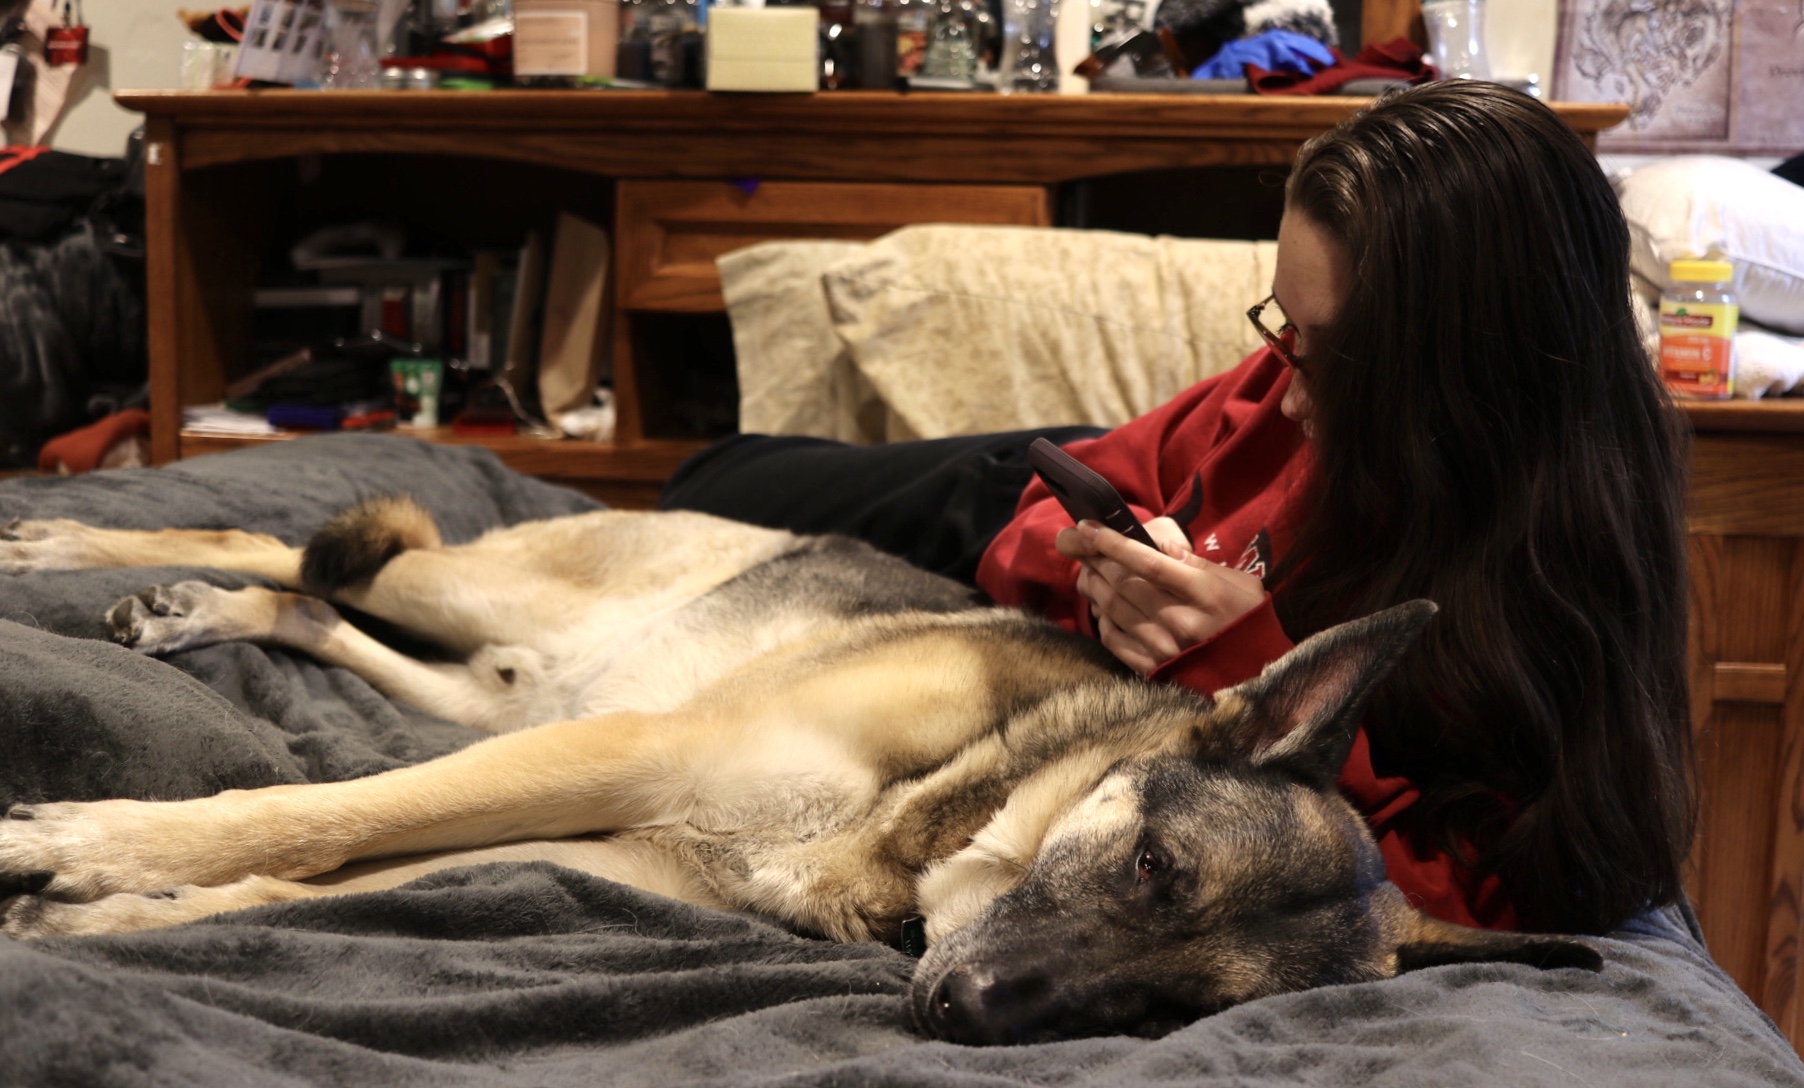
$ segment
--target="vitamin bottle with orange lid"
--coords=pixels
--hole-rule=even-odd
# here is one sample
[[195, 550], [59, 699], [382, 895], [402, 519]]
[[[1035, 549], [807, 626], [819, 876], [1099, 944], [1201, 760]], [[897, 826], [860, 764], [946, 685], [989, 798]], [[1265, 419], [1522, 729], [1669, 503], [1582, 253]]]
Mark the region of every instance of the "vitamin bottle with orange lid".
[[1729, 261], [1701, 259], [1671, 261], [1668, 287], [1663, 293], [1659, 305], [1660, 369], [1665, 383], [1676, 395], [1720, 400], [1732, 396], [1734, 380], [1734, 340], [1740, 309], [1733, 293], [1733, 266]]

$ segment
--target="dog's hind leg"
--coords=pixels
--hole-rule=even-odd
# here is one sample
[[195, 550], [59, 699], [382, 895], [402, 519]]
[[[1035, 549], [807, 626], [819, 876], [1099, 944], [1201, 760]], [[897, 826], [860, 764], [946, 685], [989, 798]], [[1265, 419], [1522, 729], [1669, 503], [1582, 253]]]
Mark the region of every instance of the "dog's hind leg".
[[327, 664], [348, 668], [385, 694], [447, 719], [493, 731], [532, 723], [522, 720], [521, 703], [531, 699], [526, 689], [537, 670], [533, 651], [492, 648], [464, 662], [428, 663], [403, 655], [347, 623], [329, 603], [299, 594], [254, 587], [228, 591], [196, 580], [147, 589], [116, 604], [107, 618], [115, 641], [144, 653], [162, 654], [235, 640], [299, 650]]
[[[487, 644], [532, 646], [578, 622], [597, 632], [631, 629], [645, 618], [688, 601], [746, 570], [795, 546], [795, 536], [698, 514], [609, 510], [513, 525], [457, 546], [420, 546], [429, 517], [404, 500], [381, 500], [352, 508], [335, 518], [307, 545], [303, 567], [307, 588], [392, 623], [413, 634], [467, 654]], [[612, 609], [610, 616], [597, 618], [597, 609]]]
[[168, 529], [152, 531], [103, 529], [64, 519], [28, 521], [16, 520], [0, 528], [0, 574], [19, 574], [36, 571], [88, 569], [106, 567], [137, 568], [171, 566], [201, 566], [257, 574], [289, 588], [299, 587], [302, 551], [269, 536], [237, 530]]

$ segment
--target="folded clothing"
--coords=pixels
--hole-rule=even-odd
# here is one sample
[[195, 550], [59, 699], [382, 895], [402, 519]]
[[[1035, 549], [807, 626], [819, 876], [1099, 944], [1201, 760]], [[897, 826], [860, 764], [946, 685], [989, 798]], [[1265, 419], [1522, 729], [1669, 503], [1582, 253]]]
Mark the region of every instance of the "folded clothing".
[[1256, 64], [1246, 65], [1246, 74], [1251, 91], [1260, 94], [1330, 94], [1353, 80], [1374, 79], [1401, 80], [1410, 84], [1423, 83], [1436, 77], [1436, 70], [1425, 58], [1420, 48], [1407, 38], [1400, 37], [1387, 42], [1365, 46], [1352, 60], [1347, 60], [1335, 49], [1328, 49], [1335, 59], [1333, 64], [1311, 75], [1268, 69]]
[[1285, 30], [1269, 30], [1248, 37], [1228, 42], [1213, 56], [1196, 67], [1190, 74], [1194, 79], [1238, 79], [1244, 76], [1249, 66], [1268, 72], [1289, 72], [1305, 79], [1338, 62], [1339, 55], [1332, 47], [1310, 36]]
[[1737, 333], [1734, 340], [1736, 361], [1735, 386], [1737, 395], [1751, 399], [1804, 392], [1804, 339], [1786, 337], [1762, 330], [1747, 330]]

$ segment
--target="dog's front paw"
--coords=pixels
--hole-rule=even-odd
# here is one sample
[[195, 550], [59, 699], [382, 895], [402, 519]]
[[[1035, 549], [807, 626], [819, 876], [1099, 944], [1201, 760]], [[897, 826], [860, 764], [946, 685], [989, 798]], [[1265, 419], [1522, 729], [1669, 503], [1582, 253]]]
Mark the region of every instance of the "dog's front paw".
[[117, 602], [108, 613], [107, 622], [112, 639], [122, 645], [149, 654], [165, 654], [219, 641], [223, 638], [216, 621], [228, 592], [203, 582], [189, 581], [166, 586], [153, 586]]
[[176, 811], [179, 805], [125, 800], [14, 805], [0, 819], [0, 895], [39, 896], [58, 901], [83, 902], [120, 892], [144, 892], [195, 881], [195, 871], [214, 868], [219, 851], [208, 849], [205, 831]]
[[96, 867], [84, 861], [83, 855], [92, 851], [85, 845], [94, 841], [94, 823], [81, 810], [89, 806], [72, 803], [11, 806], [0, 819], [0, 897], [49, 895], [56, 898], [91, 899], [111, 891], [111, 881]]
[[81, 569], [89, 566], [83, 545], [84, 536], [91, 531], [86, 525], [68, 519], [38, 520], [14, 519], [0, 527], [0, 573], [13, 575], [41, 571]]

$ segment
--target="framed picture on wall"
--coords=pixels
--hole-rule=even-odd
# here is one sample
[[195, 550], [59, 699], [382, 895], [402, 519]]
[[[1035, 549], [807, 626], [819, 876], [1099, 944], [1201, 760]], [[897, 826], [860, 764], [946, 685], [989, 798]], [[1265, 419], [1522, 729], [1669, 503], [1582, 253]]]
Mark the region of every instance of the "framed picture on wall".
[[1632, 110], [1624, 124], [1599, 136], [1599, 151], [1623, 153], [1700, 153], [1792, 155], [1804, 147], [1804, 0], [1560, 0], [1552, 92], [1559, 100], [1627, 102]]

